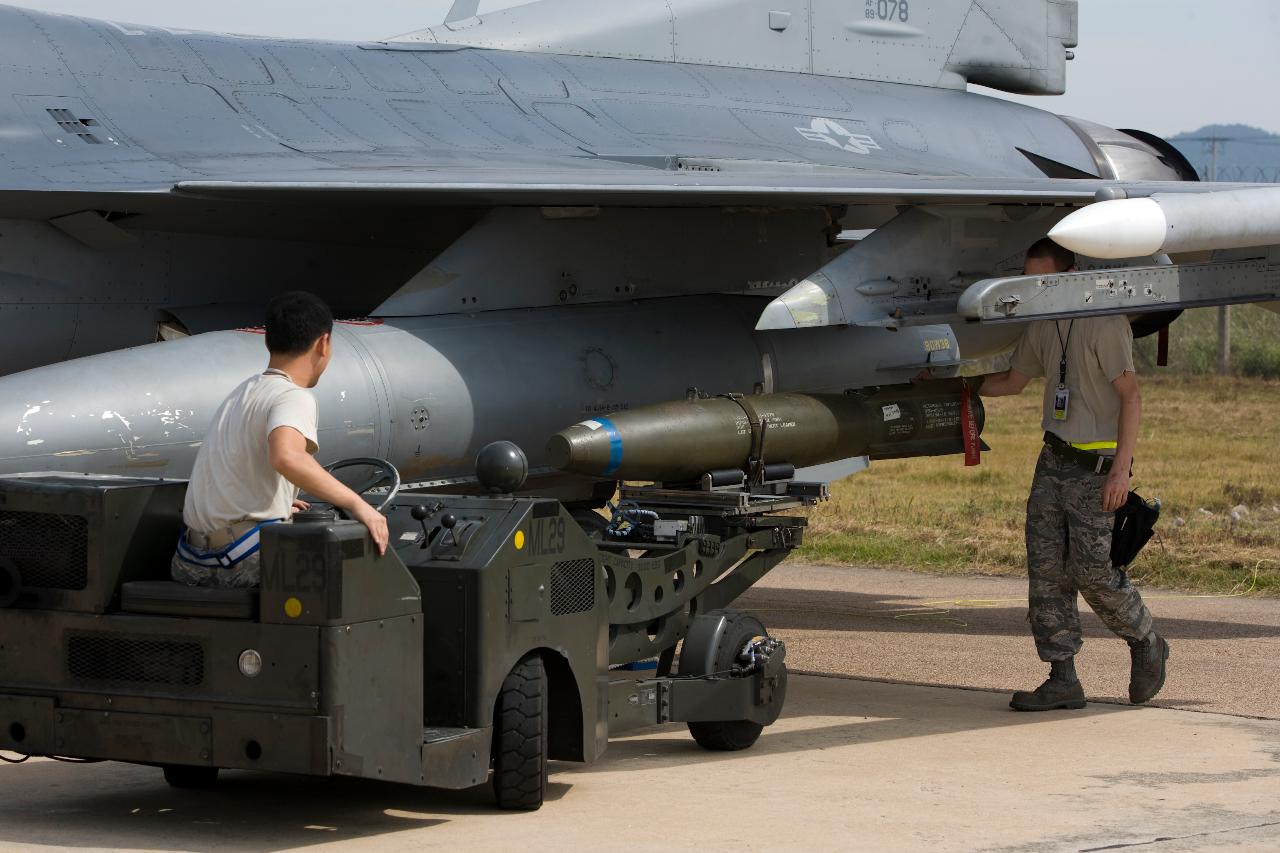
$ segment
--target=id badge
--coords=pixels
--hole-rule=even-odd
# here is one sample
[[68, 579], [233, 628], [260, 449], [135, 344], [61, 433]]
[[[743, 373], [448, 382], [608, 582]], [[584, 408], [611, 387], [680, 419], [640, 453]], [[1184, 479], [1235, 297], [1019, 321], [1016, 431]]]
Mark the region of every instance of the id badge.
[[1061, 421], [1065, 421], [1067, 417], [1069, 401], [1069, 390], [1064, 387], [1059, 387], [1055, 392], [1052, 416], [1054, 420]]

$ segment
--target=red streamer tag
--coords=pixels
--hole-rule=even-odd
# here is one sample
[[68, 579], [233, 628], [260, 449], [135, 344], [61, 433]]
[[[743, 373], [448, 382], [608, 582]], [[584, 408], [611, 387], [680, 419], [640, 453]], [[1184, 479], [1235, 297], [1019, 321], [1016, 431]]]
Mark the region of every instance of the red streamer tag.
[[962, 379], [961, 384], [962, 393], [961, 402], [961, 426], [966, 468], [981, 464], [981, 450], [978, 429], [972, 406], [969, 387], [967, 381]]

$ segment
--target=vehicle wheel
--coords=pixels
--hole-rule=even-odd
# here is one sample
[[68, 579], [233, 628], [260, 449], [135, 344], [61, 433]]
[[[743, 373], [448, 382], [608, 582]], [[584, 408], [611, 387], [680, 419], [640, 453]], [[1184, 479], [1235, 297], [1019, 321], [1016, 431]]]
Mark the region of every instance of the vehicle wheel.
[[[754, 637], [768, 635], [764, 625], [755, 616], [737, 611], [709, 611], [698, 618], [717, 619], [723, 615], [726, 625], [710, 658], [712, 665], [708, 672], [693, 671], [705, 668], [700, 662], [707, 660], [706, 649], [688, 648], [689, 640], [685, 641], [686, 646], [681, 653], [680, 674], [704, 675], [713, 672], [725, 672], [732, 669], [739, 654]], [[690, 722], [688, 728], [695, 741], [703, 748], [716, 751], [737, 751], [751, 747], [762, 733], [763, 725], [749, 720]], [[777, 717], [785, 700], [786, 684], [786, 673], [784, 668], [774, 693], [773, 704], [773, 719]]]
[[543, 803], [547, 785], [547, 756], [548, 734], [547, 681], [543, 660], [538, 654], [532, 654], [522, 659], [505, 679], [495, 706], [493, 756], [493, 787], [498, 806], [504, 809], [537, 810]]
[[219, 771], [217, 767], [178, 765], [164, 765], [163, 770], [165, 781], [172, 787], [182, 789], [197, 789], [210, 787], [216, 783]]

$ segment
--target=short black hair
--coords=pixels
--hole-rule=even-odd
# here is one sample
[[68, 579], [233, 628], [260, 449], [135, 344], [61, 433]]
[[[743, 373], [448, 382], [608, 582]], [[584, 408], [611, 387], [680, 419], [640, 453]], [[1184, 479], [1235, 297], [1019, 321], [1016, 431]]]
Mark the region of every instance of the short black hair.
[[269, 303], [266, 310], [265, 327], [266, 344], [268, 351], [274, 355], [298, 355], [307, 351], [320, 337], [331, 332], [334, 320], [331, 310], [320, 298], [311, 293], [303, 291], [289, 291], [275, 296]]
[[1026, 254], [1026, 258], [1047, 258], [1052, 260], [1057, 270], [1063, 272], [1075, 267], [1077, 262], [1075, 254], [1047, 237], [1040, 239], [1029, 248]]

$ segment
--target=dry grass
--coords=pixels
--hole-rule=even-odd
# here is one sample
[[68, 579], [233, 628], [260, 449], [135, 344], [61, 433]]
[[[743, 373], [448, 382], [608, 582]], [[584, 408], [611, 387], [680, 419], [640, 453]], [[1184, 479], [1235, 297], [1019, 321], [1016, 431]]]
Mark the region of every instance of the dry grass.
[[[1157, 535], [1131, 568], [1132, 577], [1147, 585], [1212, 592], [1250, 588], [1280, 596], [1280, 382], [1254, 379], [1143, 377], [1144, 413], [1133, 487], [1145, 496], [1162, 498], [1164, 508]], [[959, 456], [874, 463], [871, 470], [834, 486], [832, 501], [814, 510], [801, 558], [836, 563], [883, 565], [947, 572], [1022, 575], [1026, 571], [1022, 529], [1026, 496], [1040, 443], [1039, 417], [1040, 385], [1036, 383], [1019, 397], [989, 400], [985, 439], [993, 448], [980, 467], [966, 469]], [[1230, 510], [1243, 503], [1249, 512], [1234, 522]]]

